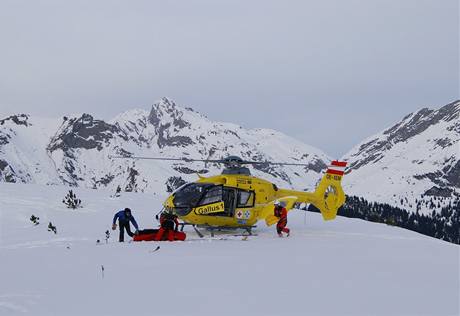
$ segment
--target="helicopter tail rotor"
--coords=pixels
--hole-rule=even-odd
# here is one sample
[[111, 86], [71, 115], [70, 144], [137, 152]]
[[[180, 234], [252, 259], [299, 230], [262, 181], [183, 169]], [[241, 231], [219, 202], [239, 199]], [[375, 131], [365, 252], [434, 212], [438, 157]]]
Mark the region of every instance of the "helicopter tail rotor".
[[320, 211], [325, 221], [326, 220], [331, 220], [335, 218], [338, 210], [344, 203], [346, 199], [341, 183], [343, 176], [346, 174], [345, 169], [347, 165], [347, 162], [333, 161], [327, 170], [326, 173], [321, 180], [314, 193], [315, 197], [315, 202], [313, 203]]

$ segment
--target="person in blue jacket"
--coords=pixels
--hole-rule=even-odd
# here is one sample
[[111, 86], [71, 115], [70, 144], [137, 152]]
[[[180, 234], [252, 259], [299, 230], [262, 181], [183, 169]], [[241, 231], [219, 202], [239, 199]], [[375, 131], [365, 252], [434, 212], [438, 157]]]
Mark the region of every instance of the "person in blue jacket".
[[[116, 230], [117, 226], [116, 223], [117, 219], [119, 223], [120, 236], [119, 234], [119, 242], [124, 242], [124, 234], [125, 228], [127, 233], [130, 237], [132, 237], [136, 234], [138, 234], [138, 229], [139, 229], [138, 225], [136, 221], [132, 215], [131, 210], [128, 208], [124, 208], [126, 209], [120, 211], [116, 213], [113, 219], [113, 221], [112, 230]], [[135, 233], [133, 234], [131, 231], [130, 226], [130, 221], [136, 229]]]

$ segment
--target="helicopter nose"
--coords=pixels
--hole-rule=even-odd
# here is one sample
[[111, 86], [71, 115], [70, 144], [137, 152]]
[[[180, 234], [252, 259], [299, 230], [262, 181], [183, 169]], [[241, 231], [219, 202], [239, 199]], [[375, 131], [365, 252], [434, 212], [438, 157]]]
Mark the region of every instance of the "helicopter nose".
[[169, 207], [169, 209], [173, 209], [175, 207], [174, 203], [174, 199], [173, 195], [170, 195], [164, 203], [163, 206], [168, 209]]

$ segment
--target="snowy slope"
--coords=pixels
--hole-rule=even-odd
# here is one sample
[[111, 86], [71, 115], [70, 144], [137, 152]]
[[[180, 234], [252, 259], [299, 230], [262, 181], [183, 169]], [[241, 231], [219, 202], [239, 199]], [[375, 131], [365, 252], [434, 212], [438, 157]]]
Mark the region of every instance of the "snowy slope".
[[[172, 176], [181, 177], [189, 182], [196, 179], [196, 172], [214, 174], [221, 172], [222, 165], [195, 163], [177, 163], [111, 159], [110, 156], [147, 156], [180, 158], [189, 157], [200, 159], [218, 159], [236, 154], [244, 159], [263, 161], [268, 160], [307, 163], [309, 167], [272, 167], [260, 166], [253, 173], [258, 176], [262, 176], [283, 187], [295, 187], [301, 189], [312, 189], [330, 158], [320, 150], [304, 144], [277, 131], [262, 129], [247, 130], [235, 124], [209, 121], [211, 120], [189, 108], [182, 108], [169, 99], [164, 98], [152, 106], [151, 111], [133, 110], [121, 114], [107, 122], [95, 118], [88, 114], [71, 116], [42, 125], [35, 118], [23, 117], [24, 124], [16, 124], [14, 120], [7, 120], [5, 124], [0, 126], [0, 139], [6, 140], [0, 146], [0, 181], [34, 183], [51, 183], [94, 188], [107, 187], [113, 190], [119, 185], [127, 191], [142, 191], [157, 192], [165, 190], [165, 182]], [[35, 166], [36, 172], [30, 169], [31, 164]], [[29, 157], [29, 161], [22, 161], [25, 157]]]
[[27, 115], [23, 114], [21, 115], [14, 115], [4, 119], [0, 120], [0, 181], [14, 182], [40, 183], [45, 184], [58, 182], [58, 177], [54, 163], [50, 158], [46, 148], [53, 134], [57, 129], [59, 125], [59, 120], [39, 118], [36, 117], [32, 118]]
[[[114, 211], [130, 205], [141, 227], [153, 227], [153, 214], [160, 206], [161, 197], [155, 198], [151, 194], [125, 193], [118, 199], [109, 199], [109, 191], [77, 189], [76, 193], [83, 201], [84, 209], [67, 210], [60, 201], [67, 191], [65, 187], [0, 183], [0, 315], [32, 315], [36, 316], [61, 315], [113, 316], [122, 315], [326, 315], [459, 315], [459, 246], [394, 227], [357, 220], [341, 218], [331, 222], [324, 222], [318, 214], [296, 211], [290, 212], [289, 225], [293, 232], [291, 237], [281, 239], [275, 236], [274, 227], [266, 228], [262, 222], [257, 229], [257, 235], [244, 242], [240, 237], [218, 235], [214, 238], [199, 239], [194, 232], [188, 232], [189, 241], [174, 243], [162, 242], [160, 251], [152, 253], [156, 243], [117, 243], [115, 232], [107, 244], [97, 245], [96, 239], [104, 240], [104, 230], [109, 229]], [[45, 229], [49, 220], [58, 228], [57, 236]], [[29, 219], [32, 214], [40, 217], [41, 224], [33, 227]], [[105, 269], [103, 279], [101, 268], [102, 264]]]
[[[424, 108], [405, 117], [402, 121], [380, 133], [367, 139], [350, 151], [344, 158], [350, 162], [351, 173], [344, 180], [345, 191], [349, 194], [363, 197], [370, 201], [376, 201], [392, 204], [413, 211], [430, 212], [435, 209], [439, 209], [438, 203], [442, 206], [447, 204], [460, 194], [460, 101], [456, 101], [436, 110]], [[434, 208], [428, 202], [435, 198]]]

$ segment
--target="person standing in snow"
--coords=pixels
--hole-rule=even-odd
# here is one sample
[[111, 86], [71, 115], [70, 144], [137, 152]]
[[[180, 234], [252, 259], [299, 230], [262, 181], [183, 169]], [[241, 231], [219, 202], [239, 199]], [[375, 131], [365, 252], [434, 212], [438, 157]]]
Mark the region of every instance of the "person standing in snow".
[[167, 239], [170, 241], [174, 241], [174, 234], [178, 227], [179, 223], [176, 215], [168, 212], [163, 212], [160, 216], [160, 226], [161, 226], [157, 233], [155, 237], [155, 241], [159, 241], [162, 240], [164, 234], [166, 233], [167, 235]]
[[[139, 229], [138, 225], [136, 221], [132, 215], [131, 211], [129, 208], [125, 208], [125, 209], [118, 212], [114, 215], [113, 221], [112, 230], [116, 230], [117, 226], [116, 223], [117, 219], [119, 223], [120, 236], [119, 234], [119, 242], [124, 242], [124, 234], [125, 228], [127, 233], [130, 237], [132, 237], [136, 234], [138, 234], [138, 229]], [[131, 231], [130, 226], [130, 222], [132, 223], [136, 230], [134, 234]]]
[[283, 237], [283, 232], [287, 234], [287, 237], [289, 237], [290, 231], [290, 229], [286, 227], [287, 223], [287, 211], [282, 202], [276, 200], [275, 205], [274, 212], [274, 216], [278, 218], [279, 219], [276, 228], [277, 228], [277, 232], [279, 237]]

